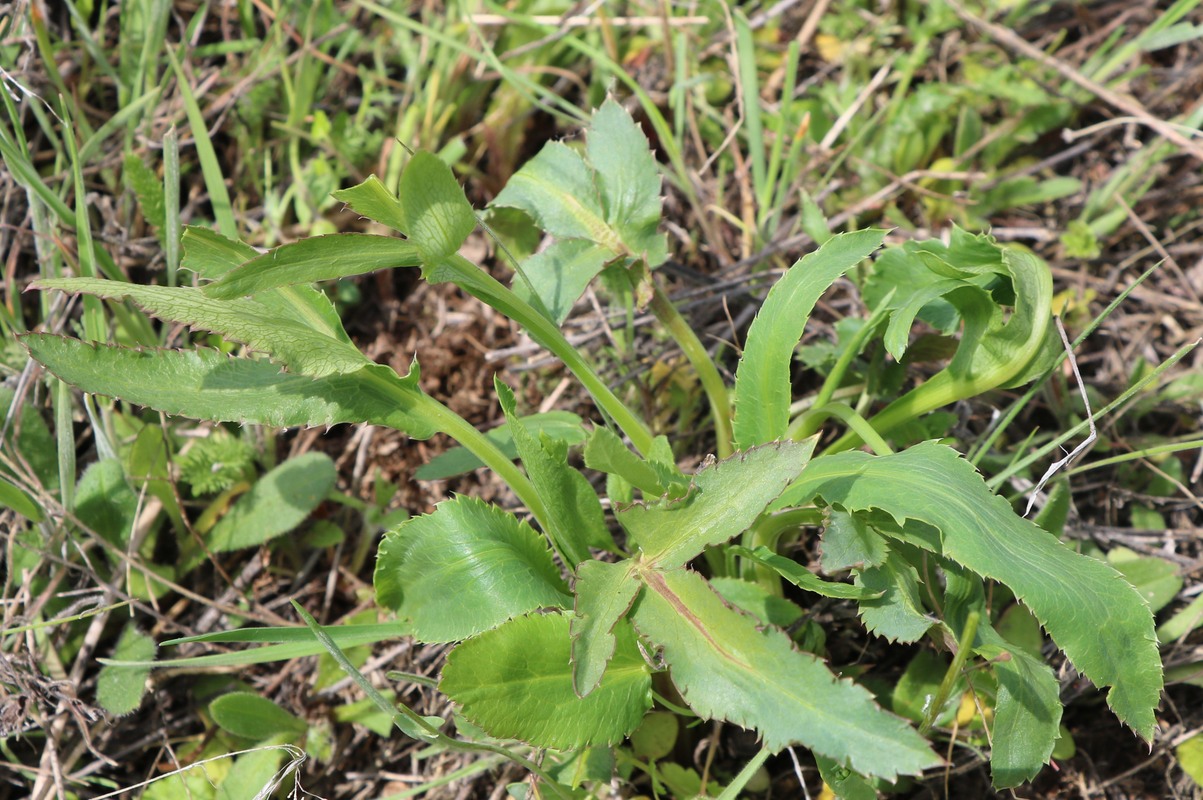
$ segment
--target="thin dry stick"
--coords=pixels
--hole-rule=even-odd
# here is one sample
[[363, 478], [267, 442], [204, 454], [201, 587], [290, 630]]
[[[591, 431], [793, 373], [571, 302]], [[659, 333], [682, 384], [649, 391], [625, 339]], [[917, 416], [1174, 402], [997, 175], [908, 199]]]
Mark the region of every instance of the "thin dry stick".
[[793, 747], [788, 747], [787, 751], [792, 761], [795, 775], [799, 782], [805, 800], [811, 800], [806, 784], [801, 765], [795, 752]]
[[1178, 146], [1197, 160], [1203, 163], [1203, 146], [1180, 133], [1174, 125], [1158, 118], [1149, 112], [1139, 101], [1119, 94], [1083, 75], [1076, 69], [1056, 58], [1048, 55], [1010, 30], [969, 13], [955, 0], [946, 0], [948, 6], [964, 21], [978, 28], [1007, 47], [1020, 53], [1059, 73], [1071, 82], [1088, 91], [1115, 108], [1129, 115], [1167, 140]]
[[820, 144], [820, 151], [830, 150], [851, 120], [859, 111], [885, 80], [892, 70], [894, 58], [890, 58], [874, 75], [848, 108], [839, 116]]
[[1084, 440], [1067, 455], [1050, 466], [1036, 485], [1031, 491], [1028, 503], [1024, 513], [1025, 517], [1030, 513], [1038, 495], [1042, 489], [1054, 474], [1069, 463], [1097, 440], [1097, 431], [1090, 403], [1068, 338], [1059, 316], [1054, 316], [1054, 320], [1061, 338], [1084, 405], [1090, 432], [1088, 437]]

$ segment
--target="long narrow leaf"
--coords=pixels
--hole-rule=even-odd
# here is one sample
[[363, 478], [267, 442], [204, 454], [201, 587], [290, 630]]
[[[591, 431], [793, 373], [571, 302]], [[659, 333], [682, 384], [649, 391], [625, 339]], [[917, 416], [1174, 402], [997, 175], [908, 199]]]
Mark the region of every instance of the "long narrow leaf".
[[[195, 641], [218, 642], [262, 641], [274, 643], [235, 652], [213, 654], [200, 656], [150, 661], [129, 661], [110, 659], [97, 659], [104, 665], [163, 668], [196, 668], [241, 666], [290, 660], [324, 652], [323, 646], [315, 640], [309, 628], [293, 628], [249, 629], [167, 641], [163, 646]], [[352, 647], [372, 644], [401, 636], [405, 630], [396, 624], [384, 625], [328, 626], [323, 629], [340, 647]], [[260, 630], [271, 631], [266, 638], [251, 637]]]
[[696, 473], [692, 492], [682, 499], [667, 499], [651, 505], [635, 505], [617, 512], [616, 516], [643, 553], [643, 558], [663, 568], [682, 566], [709, 547], [724, 543], [748, 529], [760, 514], [806, 466], [816, 442], [812, 439], [802, 443], [782, 442], [757, 448], [717, 463]]
[[815, 303], [834, 281], [882, 245], [886, 231], [871, 229], [835, 236], [817, 250], [800, 259], [772, 289], [750, 328], [736, 377], [734, 432], [737, 448], [745, 449], [784, 437], [788, 427], [793, 354], [804, 331]]
[[230, 271], [220, 280], [204, 287], [205, 293], [213, 298], [226, 299], [255, 294], [271, 289], [363, 274], [386, 268], [419, 266], [421, 262], [418, 248], [408, 240], [377, 235], [348, 233], [314, 237], [279, 247], [255, 258]]
[[900, 527], [909, 531], [908, 522], [924, 526], [907, 540], [944, 555], [976, 573], [1005, 583], [1040, 621], [1078, 669], [1100, 687], [1111, 687], [1107, 701], [1117, 715], [1148, 741], [1155, 728], [1154, 712], [1162, 686], [1162, 670], [1151, 612], [1140, 594], [1108, 564], [1072, 551], [1036, 525], [1016, 515], [1003, 498], [991, 493], [978, 473], [952, 449], [930, 441], [894, 455], [877, 457], [858, 451], [815, 459], [786, 495], [792, 500], [808, 500], [818, 495], [828, 503], [853, 512], [885, 511]]
[[130, 299], [144, 310], [158, 318], [188, 325], [192, 328], [209, 331], [267, 354], [294, 372], [315, 377], [355, 371], [371, 363], [355, 346], [290, 319], [284, 319], [254, 299], [214, 300], [195, 288], [150, 286], [83, 278], [63, 278], [39, 281], [33, 284], [34, 288], [86, 294], [107, 299]]
[[396, 428], [415, 438], [429, 438], [437, 429], [426, 412], [429, 399], [417, 388], [418, 374], [416, 366], [404, 379], [385, 366], [369, 365], [354, 373], [334, 375], [319, 379], [283, 373], [270, 362], [233, 358], [208, 348], [188, 351], [154, 350], [148, 351], [93, 344], [48, 334], [29, 334], [19, 338], [35, 359], [46, 366], [52, 373], [87, 392], [109, 396], [176, 415], [216, 421], [263, 424], [278, 427], [308, 426], [366, 422]]
[[422, 717], [404, 705], [395, 705], [382, 695], [350, 661], [340, 647], [316, 621], [297, 601], [293, 600], [292, 605], [305, 622], [314, 637], [348, 675], [368, 696], [379, 709], [390, 716], [395, 726], [404, 734], [420, 741], [431, 742], [439, 739], [438, 727], [444, 723], [441, 717]]

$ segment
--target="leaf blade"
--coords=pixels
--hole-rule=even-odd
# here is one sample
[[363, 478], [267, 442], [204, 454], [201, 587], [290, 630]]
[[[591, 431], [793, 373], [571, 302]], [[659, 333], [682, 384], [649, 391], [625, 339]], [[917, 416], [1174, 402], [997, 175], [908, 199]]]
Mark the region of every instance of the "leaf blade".
[[575, 607], [570, 629], [572, 642], [573, 688], [578, 696], [584, 697], [597, 687], [614, 652], [616, 641], [613, 631], [619, 620], [627, 614], [640, 588], [629, 559], [615, 564], [590, 559], [579, 566], [575, 587]]
[[[219, 553], [259, 546], [292, 530], [302, 523], [334, 488], [337, 472], [332, 460], [323, 453], [312, 451], [288, 459], [259, 478], [248, 492], [241, 496], [207, 535], [205, 543], [210, 552]], [[202, 549], [185, 549], [180, 558], [182, 571], [187, 571], [202, 563], [207, 555]]]
[[217, 351], [201, 348], [185, 351], [161, 350], [139, 350], [96, 344], [49, 334], [29, 334], [19, 337], [32, 356], [59, 378], [88, 392], [108, 396], [175, 415], [215, 421], [262, 424], [277, 427], [328, 425], [345, 422], [369, 422], [402, 430], [415, 439], [429, 438], [438, 428], [423, 411], [423, 396], [417, 386], [417, 370], [402, 378], [387, 367], [370, 364], [356, 372], [317, 379], [286, 374], [270, 362], [231, 358]]
[[786, 434], [789, 419], [790, 379], [793, 356], [815, 303], [834, 281], [882, 245], [886, 231], [870, 229], [834, 236], [818, 249], [799, 260], [771, 290], [751, 326], [736, 374], [734, 432], [737, 448], [745, 449], [781, 438]]
[[1097, 685], [1109, 687], [1108, 704], [1119, 717], [1145, 739], [1151, 737], [1155, 724], [1154, 714], [1163, 680], [1151, 613], [1141, 597], [1110, 565], [1075, 553], [1031, 522], [1018, 517], [1002, 498], [990, 492], [978, 473], [952, 449], [929, 441], [893, 455], [876, 457], [857, 451], [815, 459], [788, 493], [792, 498], [821, 496], [826, 502], [854, 511], [883, 510], [901, 526], [913, 519], [941, 531], [940, 544], [911, 537], [910, 541], [930, 549], [942, 547], [943, 554], [980, 575], [1006, 583], [1032, 612], [1079, 670]]
[[779, 496], [786, 484], [802, 472], [814, 449], [815, 439], [804, 442], [780, 442], [752, 449], [699, 471], [693, 478], [693, 491], [681, 500], [669, 500], [650, 505], [636, 505], [617, 511], [615, 515], [642, 551], [644, 560], [665, 568], [681, 566], [701, 553], [706, 547], [723, 543], [750, 527], [766, 506]]
[[566, 608], [570, 597], [543, 539], [528, 524], [493, 506], [465, 495], [439, 504], [433, 513], [410, 519], [386, 535], [379, 548], [374, 578], [378, 603], [413, 621], [414, 636], [425, 642], [459, 641], [496, 627], [512, 618], [540, 608]]
[[866, 690], [848, 681], [840, 681], [818, 658], [794, 649], [786, 634], [774, 628], [762, 629], [753, 618], [729, 608], [699, 575], [684, 569], [643, 571], [639, 575], [646, 585], [631, 615], [638, 630], [663, 649], [664, 659], [672, 666], [672, 679], [694, 710], [705, 717], [723, 719], [760, 732], [766, 747], [775, 753], [796, 742], [863, 772], [892, 779], [896, 774], [914, 774], [941, 762], [921, 736], [904, 721], [880, 709]]
[[856, 586], [823, 580], [795, 561], [775, 553], [762, 544], [753, 550], [739, 545], [728, 548], [732, 554], [746, 558], [774, 570], [779, 575], [801, 589], [823, 596], [833, 598], [864, 600], [880, 597], [882, 593]]
[[421, 256], [418, 247], [408, 240], [369, 234], [347, 233], [312, 237], [278, 247], [254, 258], [229, 271], [218, 280], [203, 287], [205, 294], [215, 299], [227, 300], [296, 284], [305, 284], [368, 273], [381, 269], [420, 266]]
[[495, 388], [518, 453], [529, 476], [547, 511], [548, 533], [570, 569], [589, 559], [589, 546], [614, 551], [618, 549], [605, 524], [604, 513], [597, 495], [585, 477], [566, 461], [566, 448], [550, 448], [530, 434], [516, 413], [514, 392], [498, 378], [494, 379]]
[[449, 167], [437, 156], [427, 151], [417, 151], [412, 157], [402, 173], [399, 188], [401, 201], [400, 212], [409, 239], [417, 248], [425, 265], [433, 265], [456, 253], [476, 226], [476, 219], [472, 207]]
[[31, 285], [35, 288], [87, 294], [111, 300], [128, 299], [155, 317], [211, 332], [266, 354], [296, 372], [317, 377], [355, 371], [371, 362], [352, 344], [289, 318], [253, 299], [214, 300], [196, 288], [150, 286], [87, 278], [64, 278], [36, 281]]
[[462, 644], [449, 654], [439, 689], [462, 707], [466, 717], [497, 738], [516, 738], [535, 746], [562, 749], [617, 743], [634, 730], [651, 704], [651, 679], [629, 624], [619, 626], [618, 646], [610, 666], [597, 689], [582, 699], [573, 692], [568, 616], [560, 614], [522, 616]]

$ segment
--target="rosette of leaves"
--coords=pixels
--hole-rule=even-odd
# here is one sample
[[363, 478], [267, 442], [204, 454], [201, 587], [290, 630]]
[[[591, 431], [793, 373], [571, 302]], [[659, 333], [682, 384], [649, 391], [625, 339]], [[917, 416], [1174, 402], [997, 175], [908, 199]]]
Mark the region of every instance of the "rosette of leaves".
[[[739, 608], [732, 582], [770, 590], [783, 579], [808, 592], [853, 601], [870, 631], [898, 642], [933, 637], [992, 673], [996, 682], [992, 759], [996, 786], [1012, 786], [1034, 775], [1052, 752], [1061, 711], [1055, 677], [1042, 658], [1004, 638], [986, 601], [989, 581], [1027, 607], [1074, 666], [1101, 688], [1117, 716], [1148, 741], [1162, 680], [1151, 612], [1137, 591], [1111, 566], [1073, 551], [1011, 509], [953, 449], [929, 441], [894, 454], [875, 431], [918, 416], [942, 398], [1031, 378], [1047, 345], [1046, 267], [983, 240], [961, 248], [927, 247], [924, 264], [951, 282], [878, 309], [853, 351], [888, 317], [887, 346], [904, 345], [911, 318], [940, 298], [960, 315], [963, 335], [947, 376], [897, 411], [886, 410], [857, 429], [877, 441], [879, 455], [835, 449], [814, 458], [814, 441], [790, 420], [793, 358], [813, 306], [831, 284], [882, 246], [883, 230], [839, 234], [797, 263], [774, 285], [747, 337], [735, 384], [735, 455], [683, 476], [671, 454], [564, 338], [555, 321], [577, 290], [508, 289], [458, 253], [477, 220], [450, 169], [431, 153], [416, 153], [402, 174], [399, 198], [375, 178], [337, 195], [356, 211], [395, 229], [406, 238], [356, 234], [317, 237], [260, 253], [196, 229], [187, 235], [189, 262], [209, 284], [173, 289], [77, 279], [41, 282], [43, 287], [133, 300], [154, 315], [221, 334], [268, 358], [230, 357], [212, 350], [138, 351], [32, 334], [22, 339], [33, 355], [68, 382], [162, 410], [216, 420], [292, 425], [351, 421], [390, 425], [420, 437], [446, 431], [506, 481], [531, 514], [532, 522], [476, 500], [456, 497], [386, 535], [374, 577], [379, 604], [405, 617], [420, 640], [456, 643], [439, 684], [471, 724], [492, 737], [574, 752], [621, 742], [653, 703], [652, 674], [663, 671], [696, 715], [754, 729], [769, 753], [796, 744], [813, 749], [822, 768], [852, 794], [861, 775], [890, 779], [941, 763], [915, 727], [878, 707], [869, 692], [795, 645], [780, 626]], [[522, 470], [496, 444], [419, 389], [417, 364], [404, 376], [370, 362], [352, 346], [327, 300], [307, 283], [393, 267], [420, 267], [427, 281], [449, 281], [510, 317], [566, 363], [615, 427], [596, 427], [585, 446], [585, 466], [612, 475], [614, 519], [626, 536], [614, 538], [593, 485], [570, 463], [565, 440], [532, 434], [502, 384], [497, 391]], [[596, 113], [583, 158], [552, 148], [572, 178], [576, 205], [561, 207], [543, 163], [506, 198], [583, 251], [602, 247], [587, 264], [649, 264], [659, 258], [652, 214], [659, 187], [645, 139], [619, 107], [609, 104]], [[854, 585], [829, 582], [775, 550], [782, 518], [818, 507], [828, 513], [823, 569], [852, 571]]]

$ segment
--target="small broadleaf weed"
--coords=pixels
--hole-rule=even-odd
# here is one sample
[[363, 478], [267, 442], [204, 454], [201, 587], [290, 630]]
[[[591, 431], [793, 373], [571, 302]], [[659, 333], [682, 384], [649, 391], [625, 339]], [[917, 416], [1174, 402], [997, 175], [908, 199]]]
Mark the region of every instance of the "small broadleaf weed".
[[[755, 730], [770, 753], [797, 745], [810, 748], [832, 786], [864, 787], [865, 779], [917, 774], [943, 763], [921, 731], [823, 661], [822, 638], [792, 633], [740, 609], [728, 597], [780, 598], [783, 582], [856, 605], [869, 631], [893, 641], [962, 642], [965, 658], [993, 677], [977, 686], [995, 712], [991, 754], [995, 785], [1006, 788], [1032, 778], [1051, 755], [1061, 714], [1056, 677], [1040, 656], [1005, 639], [985, 588], [996, 582], [1027, 608], [1083, 675], [1107, 691], [1114, 714], [1149, 741], [1163, 676], [1149, 607], [1112, 566], [1073, 551], [1014, 512], [952, 448], [928, 440], [895, 453], [884, 437], [935, 408], [997, 388], [1027, 383], [1049, 367], [1050, 271], [1040, 260], [957, 230], [950, 240], [882, 249], [866, 291], [875, 313], [827, 375], [819, 406], [793, 416], [791, 390], [796, 351], [814, 306], [834, 282], [879, 252], [886, 232], [874, 229], [834, 236], [795, 264], [773, 287], [750, 329], [736, 375], [732, 408], [708, 390], [716, 420], [734, 424], [735, 455], [683, 474], [665, 441], [616, 396], [558, 328], [582, 293], [603, 268], [619, 266], [649, 292], [668, 248], [660, 231], [660, 177], [645, 137], [619, 105], [609, 100], [594, 114], [583, 151], [553, 142], [514, 176], [494, 204], [523, 210], [555, 241], [520, 266], [512, 290], [458, 254], [477, 219], [449, 167], [431, 153], [416, 153], [401, 178], [399, 198], [376, 178], [336, 195], [352, 209], [400, 232], [406, 238], [348, 233], [305, 240], [262, 254], [203, 229], [187, 231], [185, 265], [203, 281], [199, 288], [142, 287], [92, 279], [43, 280], [39, 288], [134, 300], [151, 314], [242, 343], [255, 355], [232, 357], [213, 350], [135, 350], [41, 334], [23, 336], [28, 351], [52, 372], [85, 390], [200, 419], [296, 427], [351, 422], [390, 426], [419, 439], [445, 432], [510, 486], [532, 519], [471, 498], [454, 498], [388, 532], [379, 547], [374, 582], [379, 605], [405, 619], [418, 640], [454, 643], [439, 685], [478, 733], [558, 751], [620, 745], [653, 707], [674, 707], [652, 688], [662, 672], [694, 714]], [[507, 436], [484, 435], [419, 387], [417, 361], [405, 376], [368, 361], [351, 344], [326, 298], [307, 284], [384, 269], [419, 267], [427, 281], [450, 282], [509, 317], [573, 371], [609, 423], [551, 437], [521, 416], [513, 391], [496, 383]], [[917, 317], [962, 339], [947, 369], [867, 419], [832, 398], [857, 353], [882, 337], [887, 351], [901, 358]], [[822, 579], [784, 554], [800, 520], [824, 522], [823, 569], [852, 572], [853, 585]], [[604, 502], [568, 456], [569, 444], [585, 441], [584, 462], [637, 502]], [[848, 424], [849, 433], [822, 450], [814, 433], [832, 417]], [[552, 797], [571, 793], [542, 771], [539, 777]], [[421, 736], [456, 744], [423, 723]], [[877, 454], [850, 449], [864, 440]]]

